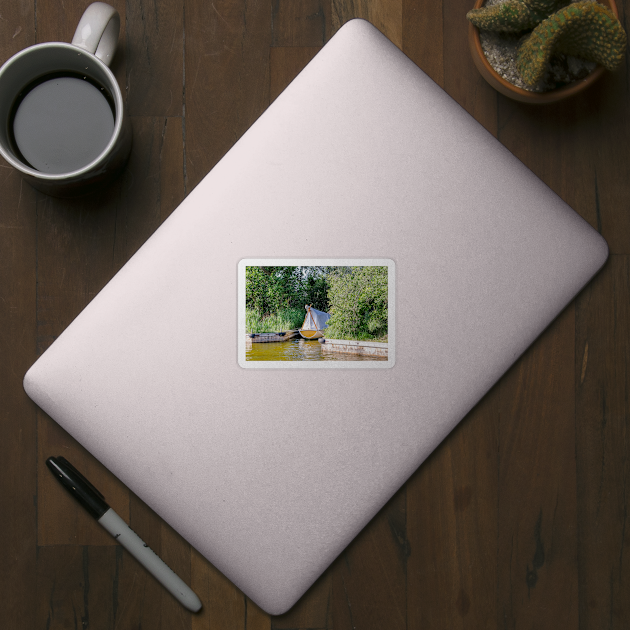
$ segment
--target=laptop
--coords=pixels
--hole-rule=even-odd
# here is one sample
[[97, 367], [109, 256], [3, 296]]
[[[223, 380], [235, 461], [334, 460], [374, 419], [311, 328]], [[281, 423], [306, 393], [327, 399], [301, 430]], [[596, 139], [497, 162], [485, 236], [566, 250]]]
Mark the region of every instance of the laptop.
[[[269, 614], [281, 614], [291, 607], [448, 434], [605, 263], [609, 251], [603, 238], [367, 21], [353, 20], [344, 26], [29, 370], [23, 384], [30, 397], [249, 597]], [[389, 355], [386, 360], [284, 361], [243, 359], [243, 269], [272, 265], [386, 266], [389, 280]], [[320, 343], [297, 337], [294, 343]]]

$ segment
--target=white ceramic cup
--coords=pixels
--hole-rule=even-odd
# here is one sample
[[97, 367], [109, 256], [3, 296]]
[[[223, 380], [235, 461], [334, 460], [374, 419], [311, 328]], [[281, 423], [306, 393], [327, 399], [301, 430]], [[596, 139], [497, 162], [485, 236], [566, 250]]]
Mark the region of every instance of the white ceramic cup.
[[[0, 154], [35, 188], [53, 196], [69, 197], [83, 194], [108, 183], [122, 168], [126, 162], [131, 148], [131, 126], [125, 112], [123, 96], [114, 75], [108, 67], [115, 53], [120, 27], [120, 16], [114, 8], [102, 2], [95, 2], [87, 8], [80, 21], [71, 44], [58, 42], [42, 43], [27, 48], [14, 55], [0, 69]], [[22, 99], [26, 88], [50, 75], [65, 74], [85, 78], [103, 87], [108, 93], [108, 99], [114, 115], [114, 128], [111, 137], [102, 151], [96, 158], [70, 172], [58, 173], [46, 173], [32, 167], [20, 153], [13, 136], [12, 127], [17, 103]]]

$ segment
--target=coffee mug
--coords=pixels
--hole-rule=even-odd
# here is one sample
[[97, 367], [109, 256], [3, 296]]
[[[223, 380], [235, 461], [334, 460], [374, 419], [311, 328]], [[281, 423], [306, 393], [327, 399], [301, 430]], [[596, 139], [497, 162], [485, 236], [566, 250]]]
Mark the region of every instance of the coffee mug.
[[113, 7], [97, 1], [87, 8], [80, 21], [71, 44], [55, 42], [33, 45], [14, 55], [0, 69], [0, 153], [32, 186], [49, 195], [67, 197], [83, 194], [110, 181], [124, 167], [131, 148], [131, 126], [125, 114], [122, 93], [109, 66], [116, 49], [120, 26], [120, 16]]

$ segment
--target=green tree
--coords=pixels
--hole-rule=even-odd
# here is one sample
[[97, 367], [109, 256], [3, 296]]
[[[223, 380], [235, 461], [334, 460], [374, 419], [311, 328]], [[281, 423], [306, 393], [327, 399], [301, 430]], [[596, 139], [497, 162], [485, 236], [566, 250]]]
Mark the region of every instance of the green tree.
[[362, 266], [349, 269], [345, 268], [332, 270], [327, 274], [328, 296], [331, 317], [326, 332], [328, 338], [372, 339], [383, 338], [388, 334], [388, 268], [383, 266]]
[[305, 304], [312, 304], [316, 309], [326, 311], [328, 308], [326, 272], [326, 268], [318, 266], [247, 266], [246, 271], [246, 308], [254, 310], [264, 316], [289, 308], [298, 308], [303, 310]]
[[329, 307], [328, 299], [327, 268], [322, 266], [311, 266], [309, 267], [302, 267], [302, 284], [303, 300], [302, 307], [306, 304], [312, 305], [315, 309], [327, 312]]
[[274, 313], [283, 308], [287, 308], [294, 305], [296, 293], [299, 293], [301, 284], [299, 268], [295, 267], [247, 266], [246, 271], [246, 307], [257, 311], [264, 315]]

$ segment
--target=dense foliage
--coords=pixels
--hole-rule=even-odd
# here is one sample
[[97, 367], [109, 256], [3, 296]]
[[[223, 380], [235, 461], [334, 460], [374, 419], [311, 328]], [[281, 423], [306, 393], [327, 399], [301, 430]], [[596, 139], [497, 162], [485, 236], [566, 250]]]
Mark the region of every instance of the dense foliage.
[[362, 266], [364, 267], [341, 268], [327, 274], [328, 292], [331, 316], [326, 331], [326, 337], [334, 339], [385, 339], [388, 333], [388, 268], [383, 266]]
[[327, 298], [326, 268], [313, 266], [247, 266], [246, 271], [246, 308], [257, 311], [263, 317], [281, 310], [291, 308], [300, 308], [304, 313], [304, 305], [309, 304], [318, 310], [327, 311], [329, 306]]
[[253, 309], [246, 309], [246, 332], [251, 333], [280, 332], [295, 329], [301, 327], [305, 316], [305, 311], [303, 307], [301, 308], [293, 308], [280, 310], [276, 313], [265, 316], [261, 316], [260, 312]]
[[295, 266], [247, 266], [246, 271], [246, 305], [247, 331], [252, 332], [275, 332], [300, 327], [305, 315], [304, 307], [307, 303], [316, 309], [332, 314], [325, 333], [328, 338], [347, 339], [386, 339], [388, 331], [388, 268], [376, 266], [351, 267]]

